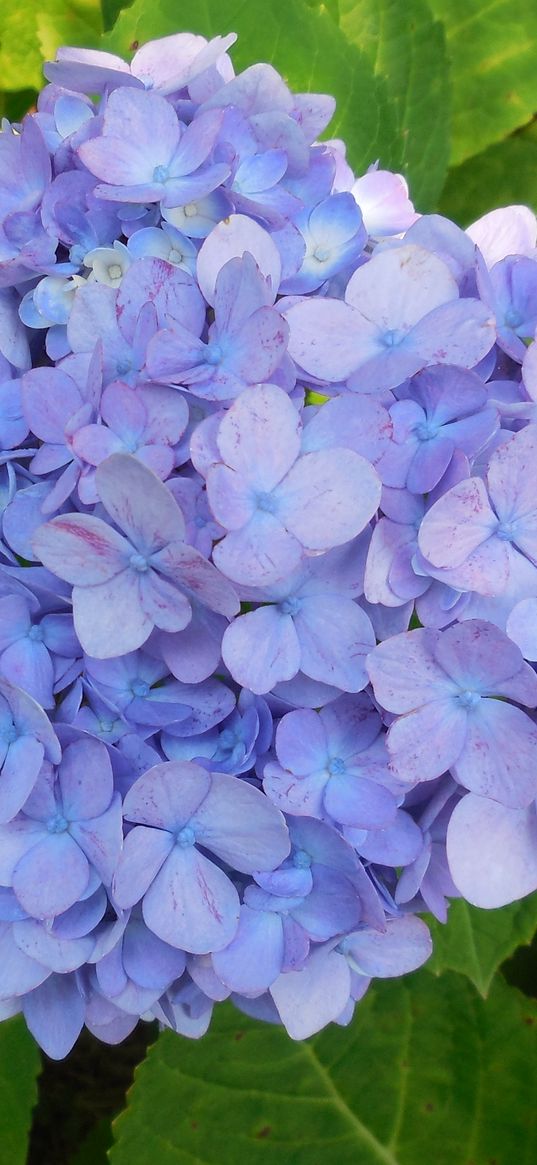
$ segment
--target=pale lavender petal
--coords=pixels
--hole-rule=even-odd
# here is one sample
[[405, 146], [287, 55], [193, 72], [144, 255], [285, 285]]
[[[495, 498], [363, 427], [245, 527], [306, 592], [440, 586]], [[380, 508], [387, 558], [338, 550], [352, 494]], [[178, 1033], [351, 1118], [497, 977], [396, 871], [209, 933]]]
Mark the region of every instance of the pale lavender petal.
[[513, 808], [523, 808], [537, 797], [537, 727], [531, 718], [520, 709], [500, 700], [482, 699], [468, 716], [467, 735], [463, 750], [452, 766], [453, 775], [464, 786], [474, 793], [491, 798]]
[[459, 891], [473, 905], [488, 909], [499, 907], [524, 897], [537, 889], [537, 817], [534, 806], [524, 809], [509, 808], [495, 801], [470, 793], [461, 800], [452, 813], [447, 832], [447, 854], [451, 875]]
[[298, 540], [284, 529], [278, 519], [270, 512], [258, 510], [250, 522], [242, 529], [228, 533], [213, 549], [213, 560], [220, 571], [234, 582], [259, 586], [267, 586], [282, 580], [296, 568], [302, 559], [302, 548]]
[[356, 692], [362, 690], [367, 684], [369, 678], [365, 668], [365, 660], [377, 643], [369, 617], [353, 600], [335, 599], [321, 603], [319, 599], [303, 600], [300, 610], [295, 618], [295, 628], [299, 640], [301, 653], [300, 667], [305, 674], [313, 678], [338, 687], [343, 691]]
[[419, 546], [424, 556], [436, 567], [455, 567], [459, 565], [496, 531], [498, 520], [490, 505], [486, 489], [480, 478], [470, 478], [453, 487], [436, 502], [424, 517], [418, 536]]
[[149, 570], [140, 577], [139, 588], [140, 605], [144, 614], [151, 622], [155, 626], [167, 632], [175, 632], [180, 631], [187, 626], [191, 618], [191, 607], [188, 600], [181, 591], [166, 579], [161, 577], [153, 570]]
[[224, 462], [243, 476], [253, 489], [265, 492], [273, 490], [292, 466], [300, 450], [300, 437], [301, 425], [299, 413], [285, 392], [276, 386], [268, 384], [256, 386], [240, 395], [228, 411], [220, 425], [217, 436], [217, 444]]
[[292, 618], [280, 613], [276, 607], [267, 605], [234, 620], [224, 633], [222, 644], [222, 656], [235, 681], [257, 694], [263, 694], [272, 689], [275, 683], [293, 678], [300, 668], [300, 647]]
[[435, 660], [434, 653], [440, 634], [433, 630], [422, 628], [391, 637], [376, 647], [368, 658], [367, 667], [376, 697], [383, 708], [391, 712], [406, 713], [430, 700], [433, 689], [436, 696], [451, 695], [456, 691], [456, 687]]
[[327, 449], [304, 455], [296, 462], [274, 494], [278, 499], [278, 516], [290, 532], [308, 549], [325, 550], [349, 541], [361, 532], [378, 508], [381, 494], [380, 478], [369, 462], [349, 449]]
[[126, 795], [124, 803], [124, 814], [126, 819], [162, 829], [179, 830], [185, 826], [207, 795], [211, 787], [211, 778], [205, 769], [198, 765], [187, 762], [170, 762], [156, 765], [138, 779]]
[[390, 756], [390, 769], [399, 779], [412, 785], [436, 778], [455, 765], [465, 748], [468, 717], [465, 710], [453, 700], [438, 699], [397, 719], [388, 731], [387, 745]]
[[140, 600], [139, 573], [132, 570], [124, 570], [119, 574], [97, 586], [86, 587], [78, 586], [73, 587], [73, 611], [75, 628], [82, 647], [87, 654], [100, 659], [111, 658], [137, 649], [145, 642], [154, 626], [152, 620], [144, 613]]
[[89, 882], [89, 864], [84, 854], [68, 833], [52, 834], [40, 842], [19, 861], [13, 875], [13, 888], [18, 899], [28, 914], [39, 919], [51, 918], [67, 909], [82, 896]]
[[282, 922], [278, 914], [251, 909], [245, 904], [241, 909], [239, 924], [237, 932], [231, 943], [224, 949], [214, 953], [212, 961], [217, 975], [231, 990], [247, 994], [258, 994], [270, 986], [281, 972], [284, 950]]
[[99, 518], [88, 515], [66, 514], [53, 519], [38, 528], [33, 537], [33, 546], [38, 557], [49, 570], [71, 583], [87, 587], [110, 580], [126, 567], [132, 549], [125, 539]]
[[270, 992], [282, 1021], [290, 1037], [295, 1040], [305, 1039], [319, 1031], [328, 1023], [337, 1019], [344, 1009], [348, 1001], [351, 983], [349, 968], [344, 957], [323, 947], [311, 953], [306, 964], [300, 971], [283, 973], [271, 986]]
[[396, 977], [414, 970], [421, 966], [432, 954], [432, 943], [429, 930], [422, 920], [411, 915], [404, 916], [387, 920], [385, 932], [381, 932], [368, 928], [350, 935], [344, 942], [344, 946], [358, 972], [369, 977]]
[[146, 924], [157, 936], [174, 947], [193, 953], [202, 954], [221, 949], [231, 941], [237, 928], [239, 917], [239, 898], [234, 886], [223, 871], [198, 852], [195, 846], [183, 848], [177, 844], [144, 897], [142, 910]]
[[184, 521], [181, 511], [172, 495], [158, 478], [137, 459], [127, 454], [115, 454], [99, 465], [96, 474], [96, 485], [100, 498], [112, 518], [143, 555], [154, 553], [170, 542], [184, 539]]
[[237, 870], [248, 873], [257, 870], [275, 869], [288, 855], [290, 848], [288, 832], [282, 815], [259, 790], [248, 784], [226, 774], [211, 773], [211, 790], [191, 818], [191, 824], [201, 845], [211, 850]]
[[241, 256], [246, 252], [252, 255], [263, 276], [270, 279], [273, 295], [278, 291], [281, 275], [281, 262], [279, 253], [275, 244], [268, 233], [252, 219], [242, 215], [232, 214], [217, 224], [205, 240], [198, 255], [197, 274], [200, 290], [209, 304], [214, 304], [216, 280], [221, 269], [230, 259]]
[[175, 845], [173, 835], [163, 829], [148, 828], [144, 826], [138, 826], [129, 832], [125, 838], [123, 848], [112, 883], [113, 898], [117, 906], [127, 909], [140, 901]]

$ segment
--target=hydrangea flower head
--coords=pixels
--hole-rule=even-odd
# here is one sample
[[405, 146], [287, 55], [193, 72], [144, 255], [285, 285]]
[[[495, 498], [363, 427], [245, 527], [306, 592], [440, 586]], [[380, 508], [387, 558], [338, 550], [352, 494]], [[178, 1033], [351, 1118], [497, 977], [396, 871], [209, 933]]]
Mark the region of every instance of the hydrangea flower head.
[[218, 1002], [230, 997], [245, 1013], [282, 1024], [293, 1039], [304, 1039], [332, 1022], [347, 1024], [372, 980], [415, 970], [432, 952], [424, 910], [444, 921], [454, 895], [487, 908], [518, 899], [537, 887], [537, 563], [536, 522], [537, 276], [535, 215], [523, 206], [492, 212], [464, 232], [441, 216], [418, 214], [403, 177], [373, 166], [355, 175], [339, 141], [320, 141], [335, 108], [328, 94], [294, 94], [272, 65], [257, 63], [236, 75], [230, 54], [235, 34], [206, 38], [181, 32], [137, 47], [130, 64], [111, 53], [66, 47], [49, 63], [36, 111], [0, 133], [0, 1011], [20, 1012], [48, 1055], [64, 1057], [85, 1026], [109, 1044], [124, 1040], [139, 1019], [154, 1019], [191, 1039], [204, 1035]]

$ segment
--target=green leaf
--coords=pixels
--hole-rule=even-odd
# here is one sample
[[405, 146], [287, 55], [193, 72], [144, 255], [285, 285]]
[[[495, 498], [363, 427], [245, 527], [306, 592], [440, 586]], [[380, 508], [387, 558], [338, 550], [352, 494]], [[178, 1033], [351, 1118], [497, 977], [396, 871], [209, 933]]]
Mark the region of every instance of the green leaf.
[[533, 125], [456, 167], [450, 171], [440, 202], [440, 211], [465, 226], [483, 214], [499, 206], [526, 203], [537, 211], [537, 137]]
[[531, 119], [537, 108], [537, 6], [534, 2], [517, 4], [509, 0], [429, 0], [433, 13], [445, 23], [453, 71], [453, 122], [452, 163], [457, 164], [499, 141]]
[[231, 53], [237, 71], [259, 61], [271, 62], [282, 74], [293, 90], [331, 93], [337, 98], [337, 111], [329, 129], [330, 136], [342, 137], [347, 144], [351, 164], [358, 169], [364, 169], [378, 157], [385, 166], [391, 166], [398, 157], [398, 144], [394, 116], [382, 79], [374, 76], [372, 67], [367, 57], [351, 45], [326, 11], [308, 7], [304, 0], [273, 0], [265, 6], [242, 0], [187, 0], [178, 7], [176, 0], [135, 0], [133, 6], [121, 14], [113, 31], [103, 37], [102, 47], [127, 56], [134, 46], [149, 39], [181, 30], [193, 31], [209, 37], [234, 30], [240, 38]]
[[495, 910], [485, 910], [471, 906], [463, 900], [455, 900], [450, 907], [447, 925], [443, 925], [428, 917], [427, 922], [433, 934], [433, 954], [427, 965], [427, 970], [439, 975], [447, 969], [463, 973], [472, 981], [483, 996], [487, 994], [494, 975], [499, 966], [522, 944], [530, 944], [537, 927], [537, 893], [523, 900]]
[[112, 1143], [112, 1135], [110, 1121], [105, 1118], [97, 1123], [80, 1144], [74, 1156], [70, 1161], [70, 1165], [107, 1165], [108, 1159], [107, 1151]]
[[537, 1129], [534, 1116], [537, 1075], [537, 1006], [498, 978], [486, 1004], [464, 978], [450, 973], [438, 980], [424, 972], [406, 979], [378, 984], [359, 1005], [355, 1020], [347, 1029], [334, 1027], [304, 1043], [293, 1043], [280, 1028], [254, 1022], [219, 1004], [210, 1033], [197, 1043], [164, 1032], [137, 1071], [127, 1107], [114, 1126], [116, 1143], [110, 1152], [110, 1165], [312, 1165], [485, 1165], [533, 1165], [537, 1155]]
[[129, 7], [133, 0], [101, 0], [101, 9], [103, 28], [106, 31], [112, 29], [122, 10]]
[[376, 75], [382, 78], [395, 113], [398, 137], [397, 164], [409, 180], [414, 200], [422, 211], [433, 209], [444, 182], [449, 159], [450, 99], [449, 69], [443, 25], [433, 18], [425, 0], [363, 0], [339, 0], [340, 26], [351, 42], [365, 52], [371, 61]]
[[53, 58], [58, 46], [64, 44], [92, 47], [98, 43], [101, 27], [99, 0], [40, 0], [32, 5], [26, 0], [18, 4], [5, 3], [0, 8], [0, 88], [7, 90], [16, 90], [24, 88], [40, 89], [43, 83], [42, 64], [44, 60]]
[[39, 1051], [22, 1018], [18, 1016], [0, 1023], [0, 1140], [2, 1161], [9, 1165], [25, 1165], [27, 1156], [28, 1140], [32, 1111], [37, 1098], [37, 1078], [41, 1065]]

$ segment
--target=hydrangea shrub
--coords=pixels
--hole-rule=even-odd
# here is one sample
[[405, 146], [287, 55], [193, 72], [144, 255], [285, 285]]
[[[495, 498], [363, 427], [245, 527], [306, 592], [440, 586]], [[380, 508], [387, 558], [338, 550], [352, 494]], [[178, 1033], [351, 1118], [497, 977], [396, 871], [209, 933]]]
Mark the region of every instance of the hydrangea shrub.
[[464, 232], [444, 217], [416, 213], [404, 178], [373, 166], [356, 177], [338, 140], [322, 140], [335, 107], [328, 95], [293, 94], [273, 67], [258, 63], [236, 76], [228, 52], [235, 39], [183, 33], [141, 45], [130, 64], [107, 52], [63, 48], [49, 65], [36, 112], [0, 135], [0, 424], [1, 454], [0, 667], [0, 1015], [22, 1013], [40, 1045], [56, 1059], [68, 1053], [84, 1024], [108, 1044], [122, 1041], [142, 1016], [195, 1038], [207, 1031], [214, 1005], [229, 997], [246, 1014], [283, 1025], [293, 1039], [303, 1039], [333, 1021], [345, 1026], [373, 979], [399, 976], [425, 963], [432, 949], [424, 911], [444, 921], [451, 897], [489, 908], [518, 900], [537, 888], [537, 358], [537, 221], [525, 206], [498, 209]]

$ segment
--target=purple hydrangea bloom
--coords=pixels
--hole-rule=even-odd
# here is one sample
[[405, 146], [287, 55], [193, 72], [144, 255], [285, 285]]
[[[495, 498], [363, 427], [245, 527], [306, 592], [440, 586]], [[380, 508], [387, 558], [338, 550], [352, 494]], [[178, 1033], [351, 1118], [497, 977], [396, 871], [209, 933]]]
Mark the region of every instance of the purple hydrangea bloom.
[[303, 1040], [329, 1023], [347, 1024], [375, 977], [404, 975], [428, 959], [432, 943], [421, 910], [443, 920], [457, 895], [486, 909], [519, 899], [537, 887], [537, 679], [536, 412], [537, 218], [527, 207], [497, 210], [463, 231], [443, 216], [416, 213], [404, 178], [373, 167], [355, 176], [340, 141], [320, 141], [335, 107], [326, 94], [294, 94], [271, 64], [255, 64], [236, 75], [227, 51], [236, 38], [180, 33], [137, 47], [131, 63], [98, 49], [60, 48], [34, 112], [0, 138], [0, 1019], [20, 1012], [48, 1056], [64, 1057], [84, 1027], [110, 1045], [125, 1039], [141, 1017], [198, 1039], [223, 999]]
[[142, 900], [143, 917], [150, 930], [170, 945], [195, 953], [221, 949], [231, 940], [238, 926], [239, 902], [237, 892], [227, 874], [201, 851], [198, 846], [244, 873], [276, 867], [289, 853], [288, 835], [282, 815], [253, 787], [221, 773], [211, 773], [190, 762], [171, 762], [155, 767], [138, 780], [125, 798], [124, 814], [137, 825], [127, 836], [114, 879], [113, 894], [119, 905], [126, 907]]
[[[181, 511], [162, 483], [138, 461], [126, 455], [115, 454], [102, 463], [96, 473], [96, 484], [101, 500], [110, 516], [128, 537], [120, 535], [102, 519], [87, 515], [60, 517], [40, 528], [34, 537], [34, 545], [42, 560], [61, 577], [74, 584], [73, 607], [75, 626], [84, 650], [100, 659], [123, 654], [142, 645], [155, 625], [166, 631], [181, 631], [191, 619], [190, 603], [184, 592], [195, 594], [212, 609], [230, 615], [235, 613], [237, 604], [232, 587], [220, 581], [214, 569], [198, 551], [183, 542], [184, 524]], [[183, 589], [175, 586], [170, 577], [179, 579]]]

